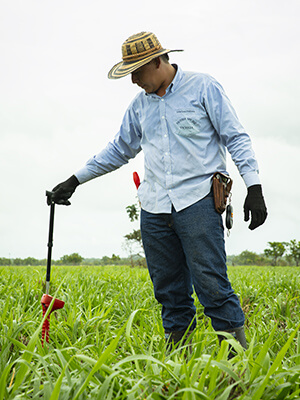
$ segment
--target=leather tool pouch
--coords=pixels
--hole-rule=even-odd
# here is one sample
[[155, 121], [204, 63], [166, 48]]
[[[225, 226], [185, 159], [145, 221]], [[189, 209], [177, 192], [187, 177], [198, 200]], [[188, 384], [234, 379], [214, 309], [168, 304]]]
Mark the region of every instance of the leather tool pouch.
[[216, 211], [221, 214], [225, 211], [226, 207], [227, 200], [231, 190], [233, 181], [232, 180], [229, 176], [219, 172], [216, 172], [213, 176], [213, 180], [212, 182], [214, 199], [215, 207]]

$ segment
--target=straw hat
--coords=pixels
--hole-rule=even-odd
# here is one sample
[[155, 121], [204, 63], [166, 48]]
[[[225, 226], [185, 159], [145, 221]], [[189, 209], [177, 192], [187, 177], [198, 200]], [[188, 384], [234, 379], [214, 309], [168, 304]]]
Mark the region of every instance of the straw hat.
[[109, 71], [108, 76], [109, 79], [118, 79], [127, 75], [149, 62], [153, 59], [169, 52], [180, 51], [183, 50], [174, 50], [164, 49], [161, 45], [157, 38], [153, 33], [149, 32], [142, 32], [131, 36], [123, 43], [122, 48], [122, 61], [113, 66], [111, 70]]

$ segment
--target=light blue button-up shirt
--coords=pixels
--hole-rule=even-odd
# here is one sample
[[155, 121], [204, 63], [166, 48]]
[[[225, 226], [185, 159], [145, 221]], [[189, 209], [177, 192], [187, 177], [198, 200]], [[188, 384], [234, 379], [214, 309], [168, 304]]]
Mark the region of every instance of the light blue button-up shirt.
[[143, 210], [154, 213], [171, 213], [172, 204], [179, 211], [193, 204], [208, 194], [211, 188], [212, 175], [217, 171], [226, 173], [226, 148], [227, 148], [247, 187], [260, 183], [257, 163], [248, 134], [246, 133], [221, 85], [212, 77], [206, 74], [183, 71], [178, 67], [174, 78], [163, 97], [142, 91], [134, 99], [125, 113], [120, 130], [104, 150], [90, 159], [85, 166], [75, 174], [80, 183], [84, 182], [112, 171], [122, 166], [143, 150], [145, 167], [144, 178], [138, 190], [138, 194]]

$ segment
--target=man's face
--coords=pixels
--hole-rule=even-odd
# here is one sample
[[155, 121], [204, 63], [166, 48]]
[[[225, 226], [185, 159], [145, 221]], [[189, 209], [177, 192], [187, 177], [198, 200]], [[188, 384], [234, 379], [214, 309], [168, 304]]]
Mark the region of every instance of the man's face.
[[160, 75], [158, 71], [156, 60], [153, 60], [131, 73], [131, 75], [132, 83], [136, 84], [140, 87], [144, 89], [147, 93], [155, 93], [159, 88], [161, 84], [160, 79]]

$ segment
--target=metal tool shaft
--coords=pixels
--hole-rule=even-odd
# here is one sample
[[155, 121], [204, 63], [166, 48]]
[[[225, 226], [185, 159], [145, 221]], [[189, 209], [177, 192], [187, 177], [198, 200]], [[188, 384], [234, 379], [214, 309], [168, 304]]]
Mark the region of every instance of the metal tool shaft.
[[50, 220], [49, 227], [48, 246], [47, 266], [46, 277], [46, 294], [49, 294], [50, 279], [51, 271], [51, 260], [52, 256], [53, 238], [54, 221], [55, 203], [51, 201], [50, 210]]

